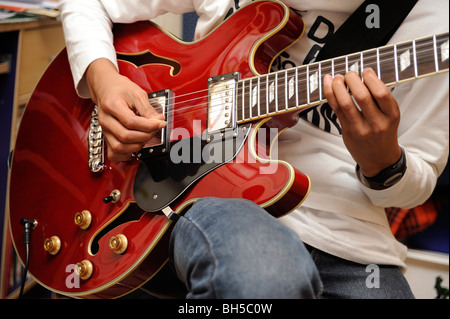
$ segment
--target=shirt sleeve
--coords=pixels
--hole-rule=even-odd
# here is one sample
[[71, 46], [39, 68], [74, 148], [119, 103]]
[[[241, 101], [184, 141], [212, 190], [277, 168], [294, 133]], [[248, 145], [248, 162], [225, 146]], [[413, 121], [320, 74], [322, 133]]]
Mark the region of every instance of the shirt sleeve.
[[130, 23], [143, 20], [149, 20], [167, 12], [178, 13], [182, 13], [194, 11], [194, 6], [193, 1], [161, 0], [129, 0], [125, 1], [109, 0], [61, 0], [59, 5], [69, 61], [76, 90], [80, 97], [87, 98], [90, 96], [84, 77], [86, 70], [90, 63], [99, 58], [107, 58], [117, 66], [116, 56], [113, 44], [113, 35], [111, 30], [113, 23]]
[[400, 106], [402, 120], [398, 131], [400, 144], [405, 150], [407, 168], [404, 176], [398, 183], [384, 190], [373, 190], [361, 184], [363, 190], [375, 205], [383, 207], [394, 207], [412, 208], [425, 202], [434, 190], [438, 177], [444, 169], [448, 159], [449, 149], [449, 128], [448, 124], [449, 112], [448, 108], [449, 102], [449, 82], [447, 73], [403, 84], [394, 89], [393, 94]]
[[[399, 143], [405, 150], [407, 168], [404, 176], [398, 183], [384, 190], [373, 190], [361, 185], [363, 190], [375, 205], [383, 207], [391, 207], [412, 208], [425, 202], [433, 192], [439, 176], [443, 171], [448, 161], [449, 147], [449, 84], [448, 72], [400, 84], [393, 88], [392, 93], [399, 105], [401, 113], [401, 120], [398, 132]], [[420, 0], [391, 39], [389, 43], [398, 43], [403, 41], [448, 31], [449, 24], [448, 15], [449, 1], [429, 1]]]

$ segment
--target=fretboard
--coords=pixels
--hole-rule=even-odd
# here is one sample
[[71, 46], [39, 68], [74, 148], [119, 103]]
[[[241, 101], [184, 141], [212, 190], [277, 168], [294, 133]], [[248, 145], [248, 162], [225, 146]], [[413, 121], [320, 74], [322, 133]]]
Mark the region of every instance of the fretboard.
[[430, 36], [397, 44], [382, 47], [293, 68], [275, 72], [260, 76], [241, 80], [236, 83], [236, 112], [237, 123], [247, 122], [276, 115], [284, 112], [299, 111], [326, 102], [323, 90], [323, 77], [327, 74], [334, 76], [339, 73], [343, 75], [353, 70], [360, 75], [364, 68], [372, 68], [378, 76], [388, 87], [402, 82], [416, 79], [447, 71], [449, 67], [449, 42], [448, 31], [446, 33]]

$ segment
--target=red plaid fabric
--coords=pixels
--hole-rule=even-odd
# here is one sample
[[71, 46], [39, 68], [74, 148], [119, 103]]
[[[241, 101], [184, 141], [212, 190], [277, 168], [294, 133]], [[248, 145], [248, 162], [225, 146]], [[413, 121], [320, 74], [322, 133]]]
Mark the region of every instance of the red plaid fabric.
[[434, 223], [440, 210], [439, 203], [430, 198], [423, 204], [412, 209], [405, 209], [392, 207], [385, 209], [392, 232], [397, 239], [403, 239], [415, 234], [423, 230]]

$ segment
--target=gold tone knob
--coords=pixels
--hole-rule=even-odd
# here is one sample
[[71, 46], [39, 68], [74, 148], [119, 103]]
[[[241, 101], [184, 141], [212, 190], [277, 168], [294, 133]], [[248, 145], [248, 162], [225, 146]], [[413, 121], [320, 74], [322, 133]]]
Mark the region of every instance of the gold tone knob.
[[44, 240], [44, 248], [49, 254], [54, 255], [55, 255], [60, 251], [61, 247], [61, 242], [58, 236], [53, 236]]
[[93, 271], [93, 267], [92, 263], [88, 260], [84, 260], [78, 263], [77, 262], [77, 266], [76, 270], [78, 274], [82, 280], [86, 280], [90, 278], [92, 275]]
[[81, 212], [77, 212], [74, 217], [74, 223], [84, 230], [88, 228], [90, 226], [92, 219], [92, 217], [89, 211], [88, 210], [84, 210]]
[[121, 254], [125, 252], [127, 248], [128, 244], [128, 242], [127, 237], [122, 234], [118, 234], [118, 235], [111, 237], [109, 241], [109, 245], [113, 252], [117, 254]]

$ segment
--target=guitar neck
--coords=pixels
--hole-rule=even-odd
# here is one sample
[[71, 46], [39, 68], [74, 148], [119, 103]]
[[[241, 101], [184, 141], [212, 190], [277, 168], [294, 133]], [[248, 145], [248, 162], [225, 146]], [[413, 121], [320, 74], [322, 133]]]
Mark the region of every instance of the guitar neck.
[[237, 96], [236, 101], [236, 119], [239, 124], [280, 114], [285, 112], [300, 111], [311, 107], [326, 102], [325, 96], [323, 92], [323, 76], [329, 73], [333, 76], [337, 74], [345, 74], [350, 71], [354, 71], [361, 75], [363, 68], [372, 68], [383, 82], [388, 86], [448, 71], [449, 65], [449, 43], [448, 32], [426, 37], [397, 44], [385, 46], [298, 67], [238, 81], [236, 85]]

